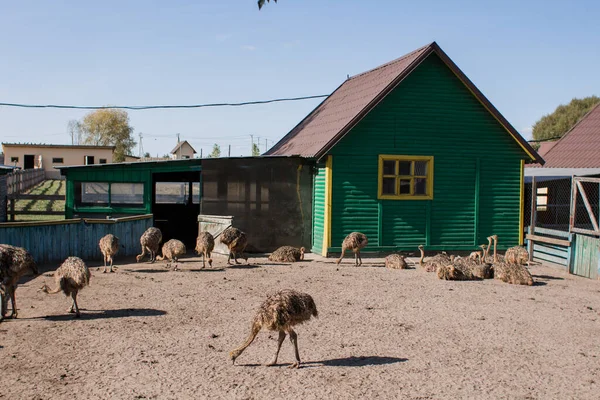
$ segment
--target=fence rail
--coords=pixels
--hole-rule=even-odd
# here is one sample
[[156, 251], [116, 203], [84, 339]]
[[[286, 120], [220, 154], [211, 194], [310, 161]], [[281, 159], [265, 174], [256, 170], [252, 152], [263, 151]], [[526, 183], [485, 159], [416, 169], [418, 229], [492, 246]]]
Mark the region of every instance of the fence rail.
[[7, 179], [7, 194], [8, 198], [14, 198], [19, 196], [27, 190], [42, 182], [45, 178], [45, 171], [42, 169], [30, 169], [28, 170], [18, 170], [6, 175]]

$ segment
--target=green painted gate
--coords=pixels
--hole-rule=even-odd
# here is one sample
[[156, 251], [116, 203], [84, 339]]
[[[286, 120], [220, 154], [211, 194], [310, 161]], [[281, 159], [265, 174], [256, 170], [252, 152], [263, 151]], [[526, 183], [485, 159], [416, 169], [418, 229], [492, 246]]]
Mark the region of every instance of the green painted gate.
[[599, 256], [600, 250], [600, 239], [580, 234], [576, 234], [574, 237], [574, 249], [570, 272], [573, 274], [594, 279], [598, 279], [600, 274]]

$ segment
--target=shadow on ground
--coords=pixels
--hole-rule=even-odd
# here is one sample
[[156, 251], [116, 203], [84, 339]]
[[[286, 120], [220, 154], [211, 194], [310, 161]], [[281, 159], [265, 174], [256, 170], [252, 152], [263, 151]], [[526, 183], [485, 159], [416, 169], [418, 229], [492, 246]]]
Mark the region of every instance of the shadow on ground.
[[563, 280], [565, 279], [561, 277], [557, 277], [548, 275], [532, 275], [533, 278], [543, 279], [550, 280]]
[[409, 361], [405, 358], [390, 357], [370, 356], [361, 356], [359, 357], [353, 357], [341, 358], [319, 361], [312, 361], [301, 363], [305, 366], [320, 366], [347, 367], [360, 367], [372, 365], [385, 365], [399, 363]]
[[[139, 317], [146, 317], [167, 315], [166, 311], [156, 309], [140, 308], [130, 308], [126, 309], [104, 310], [90, 310], [80, 309], [81, 313], [81, 320], [109, 319], [114, 318]], [[43, 319], [53, 321], [65, 321], [75, 319], [74, 314], [65, 314], [28, 318], [31, 319]]]

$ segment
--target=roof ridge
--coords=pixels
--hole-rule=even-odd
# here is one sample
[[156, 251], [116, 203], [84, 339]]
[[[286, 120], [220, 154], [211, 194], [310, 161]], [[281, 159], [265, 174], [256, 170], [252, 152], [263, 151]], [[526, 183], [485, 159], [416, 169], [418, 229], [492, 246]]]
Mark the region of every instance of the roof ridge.
[[348, 79], [350, 80], [367, 74], [394, 64], [404, 60], [417, 53], [421, 52], [434, 45], [435, 41], [428, 44], [410, 52], [401, 56], [401, 57], [385, 63], [369, 70], [360, 73], [352, 76]]

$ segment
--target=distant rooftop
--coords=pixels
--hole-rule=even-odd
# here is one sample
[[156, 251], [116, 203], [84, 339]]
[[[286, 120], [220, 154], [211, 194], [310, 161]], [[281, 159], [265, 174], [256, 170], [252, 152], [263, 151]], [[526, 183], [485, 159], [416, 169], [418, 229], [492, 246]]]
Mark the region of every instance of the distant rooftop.
[[73, 145], [57, 144], [35, 143], [2, 143], [3, 147], [38, 147], [47, 148], [68, 148], [91, 149], [107, 149], [114, 150], [116, 146], [105, 146], [83, 145]]

